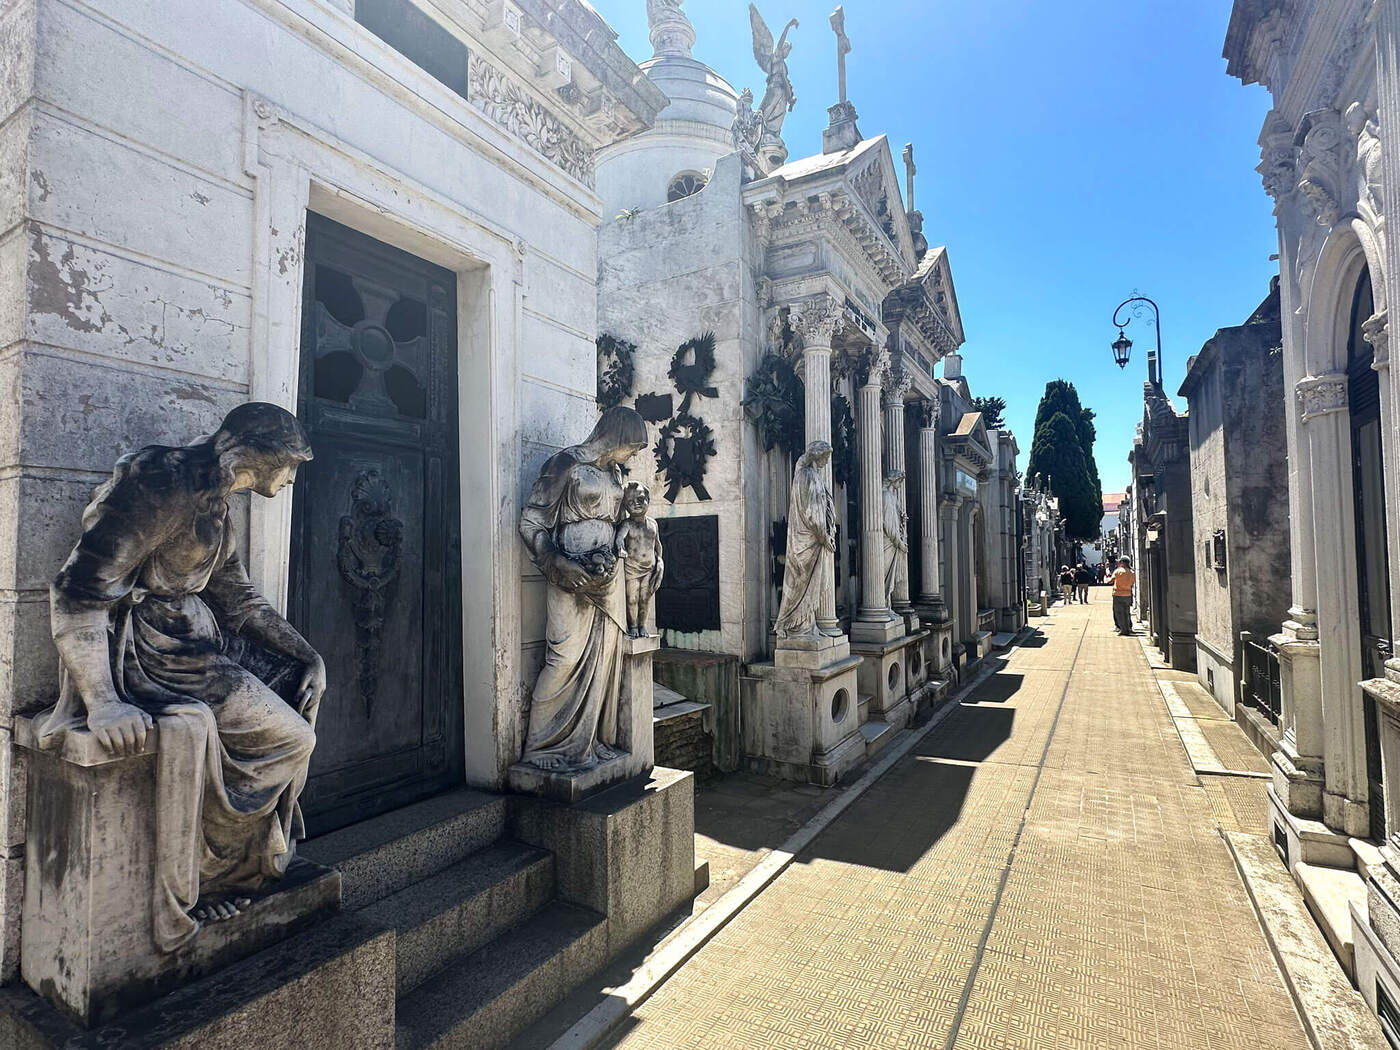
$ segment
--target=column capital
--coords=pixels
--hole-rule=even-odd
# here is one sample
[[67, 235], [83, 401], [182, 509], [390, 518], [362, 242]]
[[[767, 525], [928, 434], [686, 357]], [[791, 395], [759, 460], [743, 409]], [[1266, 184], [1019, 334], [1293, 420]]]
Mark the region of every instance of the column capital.
[[822, 293], [812, 298], [789, 305], [789, 324], [805, 348], [818, 347], [830, 347], [834, 338], [844, 330], [848, 323], [844, 311], [844, 305], [830, 294]]
[[921, 398], [913, 406], [918, 416], [921, 429], [937, 431], [941, 415], [941, 405], [937, 399]]
[[1305, 423], [1322, 416], [1342, 411], [1348, 408], [1348, 378], [1345, 372], [1330, 372], [1315, 376], [1306, 376], [1296, 384], [1295, 393], [1302, 407], [1302, 418]]
[[903, 405], [905, 397], [912, 386], [912, 378], [902, 365], [891, 365], [886, 374], [884, 380], [884, 397], [886, 406]]
[[873, 386], [882, 387], [886, 384], [891, 368], [890, 355], [884, 347], [872, 345], [860, 353], [854, 364], [854, 373], [857, 387]]

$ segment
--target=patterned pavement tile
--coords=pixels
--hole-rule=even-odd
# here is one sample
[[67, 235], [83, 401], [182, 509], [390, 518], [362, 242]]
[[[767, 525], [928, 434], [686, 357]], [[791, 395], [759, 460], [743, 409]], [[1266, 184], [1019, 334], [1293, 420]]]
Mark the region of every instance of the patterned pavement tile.
[[1045, 644], [1018, 650], [961, 706], [843, 814], [772, 884], [640, 1008], [612, 1045], [637, 1050], [824, 1048], [993, 1048], [997, 1050], [1239, 1050], [1256, 1047], [1304, 1050], [1309, 1045], [1218, 831], [1259, 819], [1261, 781], [1195, 777], [1137, 640], [1112, 635], [1108, 601], [1066, 608], [1038, 624]]

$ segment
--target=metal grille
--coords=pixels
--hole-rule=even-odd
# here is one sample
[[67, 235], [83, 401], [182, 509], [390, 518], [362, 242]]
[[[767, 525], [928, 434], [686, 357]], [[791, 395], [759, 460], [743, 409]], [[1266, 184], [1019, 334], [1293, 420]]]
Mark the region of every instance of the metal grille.
[[1245, 670], [1242, 699], [1244, 703], [1256, 709], [1277, 727], [1280, 723], [1281, 711], [1281, 686], [1278, 653], [1271, 645], [1245, 640], [1243, 644]]

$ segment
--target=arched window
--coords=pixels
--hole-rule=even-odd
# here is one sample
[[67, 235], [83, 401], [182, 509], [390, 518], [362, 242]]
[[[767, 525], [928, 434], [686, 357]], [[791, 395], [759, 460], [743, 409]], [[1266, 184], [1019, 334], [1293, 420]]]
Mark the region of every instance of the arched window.
[[708, 178], [705, 174], [692, 171], [678, 173], [669, 183], [667, 193], [667, 202], [674, 202], [698, 193], [707, 185]]

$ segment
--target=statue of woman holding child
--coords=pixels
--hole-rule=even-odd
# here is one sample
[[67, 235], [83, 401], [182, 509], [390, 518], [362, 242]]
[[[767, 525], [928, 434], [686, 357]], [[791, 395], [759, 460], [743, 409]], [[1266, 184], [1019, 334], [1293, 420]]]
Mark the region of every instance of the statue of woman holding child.
[[564, 772], [582, 771], [620, 756], [617, 749], [625, 635], [628, 631], [626, 586], [617, 551], [618, 527], [626, 520], [622, 466], [649, 443], [645, 422], [633, 408], [618, 406], [606, 410], [585, 442], [557, 453], [544, 464], [521, 516], [520, 532], [532, 559], [547, 581], [547, 649], [544, 666], [533, 689], [523, 761], [544, 770]]

